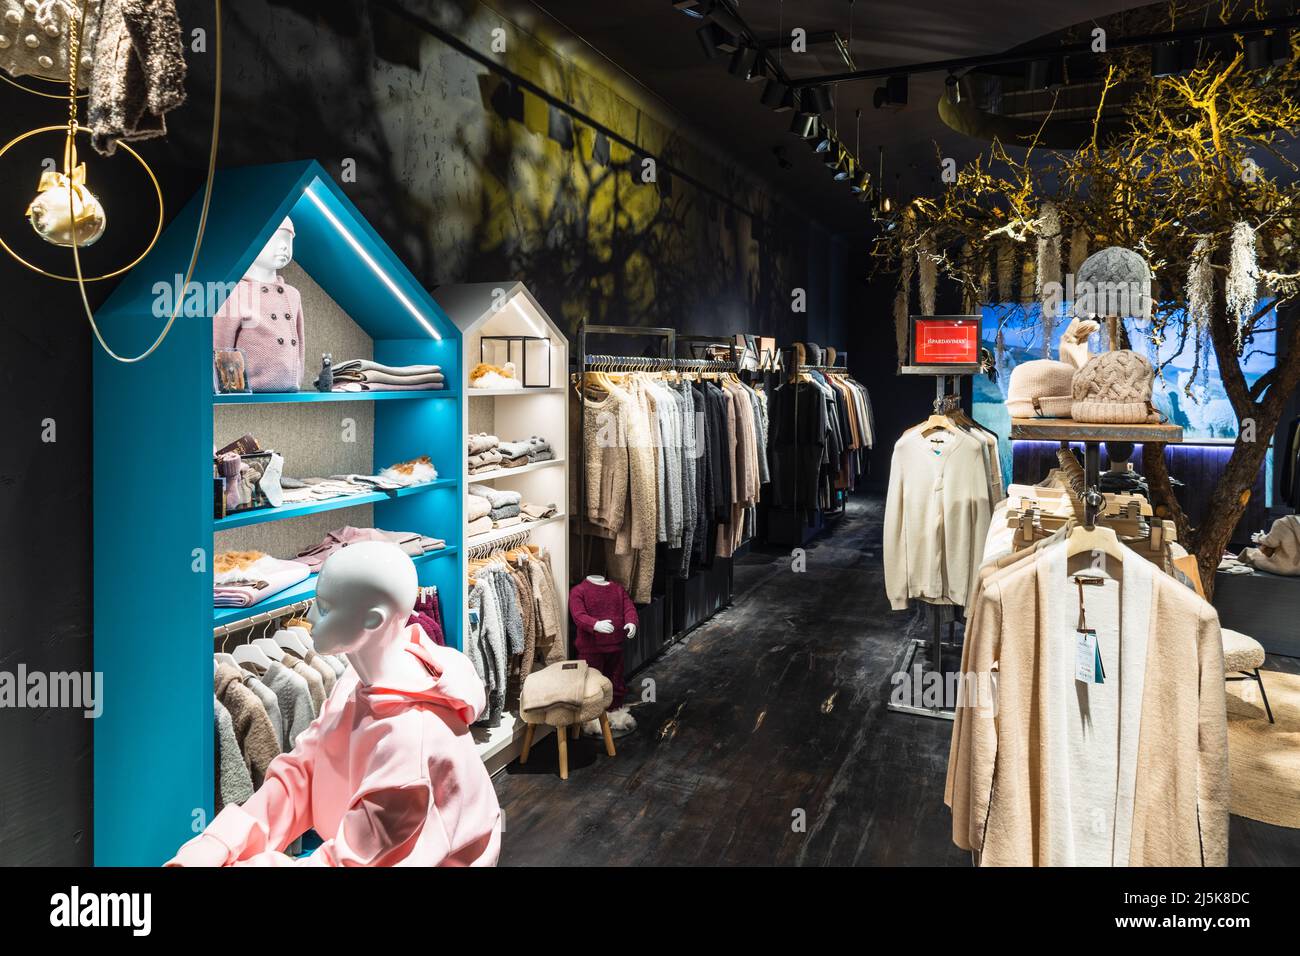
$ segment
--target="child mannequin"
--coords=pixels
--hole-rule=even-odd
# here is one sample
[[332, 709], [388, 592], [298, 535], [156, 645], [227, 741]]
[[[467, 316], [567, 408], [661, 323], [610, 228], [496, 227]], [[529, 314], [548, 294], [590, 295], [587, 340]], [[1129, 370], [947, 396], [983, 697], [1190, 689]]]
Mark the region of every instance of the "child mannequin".
[[[591, 575], [570, 591], [569, 604], [570, 613], [578, 632], [575, 644], [578, 657], [610, 679], [613, 686], [612, 708], [608, 716], [611, 729], [621, 735], [635, 731], [636, 724], [624, 702], [626, 690], [623, 678], [624, 654], [623, 641], [635, 638], [639, 622], [635, 608], [624, 587], [599, 575]], [[590, 721], [584, 728], [584, 733], [599, 737], [603, 732], [597, 721]]]

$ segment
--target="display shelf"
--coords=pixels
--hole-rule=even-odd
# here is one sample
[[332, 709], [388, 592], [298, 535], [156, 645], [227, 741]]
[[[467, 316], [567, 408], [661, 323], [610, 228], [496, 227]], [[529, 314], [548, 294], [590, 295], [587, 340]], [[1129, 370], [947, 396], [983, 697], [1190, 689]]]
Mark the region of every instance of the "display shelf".
[[[461, 417], [466, 427], [459, 446], [465, 483], [492, 482], [498, 489], [518, 491], [524, 502], [556, 505], [563, 513], [568, 497], [568, 385], [569, 346], [567, 337], [523, 284], [514, 280], [438, 287], [432, 294], [442, 309], [457, 326], [461, 336], [461, 379], [447, 379], [464, 397]], [[469, 388], [468, 373], [479, 361], [482, 337], [517, 335], [549, 339], [549, 386], [540, 388], [478, 389]], [[567, 645], [568, 621], [569, 532], [564, 513], [546, 519], [515, 525], [464, 540], [464, 550], [481, 549], [522, 533], [547, 552], [562, 616], [559, 626]], [[476, 432], [485, 430], [507, 441], [540, 434], [549, 441], [556, 459], [512, 469], [500, 469], [469, 476], [466, 451], [471, 425]], [[479, 751], [491, 773], [502, 768], [519, 754], [523, 725], [506, 713], [502, 726], [486, 732], [488, 741]], [[462, 631], [468, 633], [467, 602], [461, 601]], [[484, 734], [484, 728], [475, 728], [475, 740]], [[462, 580], [462, 594], [469, 583], [466, 575]]]
[[[229, 625], [262, 613], [314, 598], [318, 575], [313, 574], [305, 580], [272, 596], [257, 604], [246, 607], [222, 607], [214, 608], [212, 626]], [[459, 548], [448, 547], [411, 558], [418, 568], [433, 561], [459, 557]]]
[[458, 397], [454, 391], [440, 390], [412, 390], [407, 391], [353, 392], [341, 392], [253, 393], [237, 393], [215, 394], [212, 398], [214, 404], [223, 405], [258, 404], [281, 404], [311, 402], [415, 400], [454, 400]]
[[977, 364], [941, 365], [915, 365], [901, 366], [898, 374], [921, 376], [959, 376], [974, 375], [980, 372], [981, 366]]
[[387, 501], [397, 498], [429, 492], [433, 490], [459, 487], [457, 479], [452, 478], [433, 481], [389, 491], [380, 491], [358, 495], [344, 496], [305, 503], [255, 509], [236, 513], [214, 520], [214, 531], [220, 531], [275, 521], [291, 519], [319, 513]]
[[465, 541], [466, 548], [476, 548], [503, 540], [527, 531], [531, 532], [539, 528], [565, 520], [566, 516], [563, 512], [550, 517], [509, 526], [477, 535], [466, 536]]
[[1067, 419], [1030, 419], [1012, 418], [1010, 439], [1017, 440], [1046, 440], [1066, 442], [1091, 442], [1100, 441], [1129, 442], [1182, 443], [1184, 429], [1174, 424], [1120, 424], [1082, 423]]
[[465, 388], [466, 394], [472, 397], [520, 397], [533, 395], [561, 393], [565, 391], [565, 386], [549, 386], [551, 387], [482, 389], [470, 387]]
[[[444, 538], [447, 548], [415, 559], [418, 581], [445, 594], [447, 643], [460, 648], [463, 621], [464, 441], [460, 331], [318, 163], [300, 162], [222, 169], [215, 178], [204, 239], [191, 279], [194, 289], [210, 290], [201, 316], [177, 322], [147, 361], [122, 365], [97, 349], [93, 358], [94, 472], [94, 665], [117, 700], [128, 700], [152, 716], [142, 723], [125, 708], [108, 708], [94, 724], [94, 860], [97, 865], [158, 866], [192, 835], [193, 820], [212, 820], [214, 799], [212, 628], [283, 608], [315, 595], [314, 577], [249, 608], [212, 608], [213, 566], [219, 538], [242, 535], [236, 528], [368, 504], [376, 526]], [[445, 372], [447, 389], [415, 392], [212, 394], [213, 315], [287, 216], [295, 225], [294, 262], [354, 327], [348, 334], [369, 344], [369, 357], [385, 365], [438, 364]], [[313, 402], [366, 402], [367, 422], [363, 472], [427, 453], [441, 478], [437, 483], [213, 519], [213, 422], [227, 426], [266, 410], [286, 428], [299, 428]], [[94, 317], [114, 347], [131, 354], [147, 349], [163, 323], [153, 315], [156, 277], [187, 273], [203, 197], [197, 194], [175, 217], [143, 262], [124, 276]], [[168, 481], [159, 484], [157, 456], [122, 454], [143, 436], [163, 437], [168, 463]], [[123, 494], [123, 489], [149, 488], [149, 494]], [[359, 407], [330, 406], [349, 414]]]
[[468, 475], [468, 482], [474, 483], [514, 477], [547, 468], [562, 467], [566, 464], [562, 457], [550, 460], [538, 462], [516, 468], [502, 468]]

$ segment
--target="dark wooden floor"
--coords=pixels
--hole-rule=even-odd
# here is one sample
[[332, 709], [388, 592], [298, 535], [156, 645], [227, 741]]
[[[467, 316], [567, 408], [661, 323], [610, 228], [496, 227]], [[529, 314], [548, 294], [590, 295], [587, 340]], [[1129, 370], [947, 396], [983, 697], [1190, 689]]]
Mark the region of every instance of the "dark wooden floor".
[[[618, 741], [618, 756], [610, 759], [587, 737], [570, 746], [570, 780], [559, 781], [553, 738], [538, 744], [526, 768], [512, 765], [495, 779], [506, 822], [501, 865], [969, 865], [968, 856], [951, 844], [949, 813], [941, 801], [951, 724], [885, 710], [890, 675], [898, 668], [910, 636], [924, 636], [924, 618], [910, 612], [891, 612], [885, 597], [880, 553], [881, 499], [855, 500], [834, 530], [807, 548], [805, 573], [793, 572], [789, 555], [750, 555], [737, 563], [734, 604], [635, 676], [629, 695], [653, 688], [653, 700], [634, 707], [638, 731]], [[1300, 832], [1232, 818], [1232, 863], [1300, 865]], [[1269, 665], [1297, 669], [1297, 662], [1278, 659]]]

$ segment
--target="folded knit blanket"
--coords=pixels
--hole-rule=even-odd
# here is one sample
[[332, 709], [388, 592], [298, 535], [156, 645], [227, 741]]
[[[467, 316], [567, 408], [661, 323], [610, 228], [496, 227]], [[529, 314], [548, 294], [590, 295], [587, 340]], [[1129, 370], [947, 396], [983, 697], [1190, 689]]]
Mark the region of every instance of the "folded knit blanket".
[[493, 529], [492, 519], [486, 514], [478, 518], [468, 522], [466, 529], [467, 536], [473, 536], [489, 532]]
[[497, 447], [499, 443], [499, 438], [494, 435], [490, 435], [486, 433], [481, 433], [468, 436], [468, 445], [467, 450], [469, 455], [474, 455]]
[[480, 517], [487, 515], [491, 510], [491, 506], [486, 498], [473, 494], [469, 494], [466, 498], [466, 510], [467, 520], [472, 521]]
[[517, 505], [522, 501], [521, 494], [517, 491], [501, 490], [485, 484], [477, 483], [469, 485], [468, 493], [486, 498], [494, 509], [506, 505]]
[[397, 384], [372, 382], [344, 381], [333, 386], [331, 392], [373, 392], [419, 390], [440, 390], [445, 388], [445, 383], [440, 381], [428, 383], [407, 383]]
[[518, 440], [519, 443], [528, 444], [530, 451], [551, 450], [551, 445], [549, 441], [539, 436], [531, 436], [527, 438]]
[[437, 375], [441, 378], [441, 366], [429, 364], [417, 364], [402, 366], [389, 366], [366, 359], [355, 359], [338, 363], [333, 366], [333, 371], [336, 376], [340, 374], [377, 372], [400, 377], [410, 377], [424, 375]]
[[522, 523], [523, 519], [519, 514], [514, 516], [498, 519], [493, 522], [494, 529], [499, 529], [515, 525]]
[[506, 469], [519, 468], [531, 463], [530, 457], [525, 456], [517, 458], [507, 459], [501, 461], [499, 467]]
[[562, 706], [580, 710], [584, 702], [589, 665], [584, 661], [560, 661], [526, 676], [520, 694], [520, 711], [545, 710], [553, 706]]
[[556, 504], [549, 504], [545, 505], [539, 504], [525, 503], [520, 506], [521, 516], [526, 520], [538, 520], [550, 517], [556, 514], [558, 510]]
[[555, 458], [554, 454], [549, 448], [543, 450], [529, 453], [528, 462], [535, 462], [551, 460]]
[[521, 511], [521, 506], [518, 504], [509, 504], [498, 507], [493, 507], [489, 513], [491, 518], [495, 522], [505, 518], [517, 517]]
[[335, 382], [364, 382], [393, 385], [414, 385], [442, 383], [444, 379], [442, 373], [431, 373], [416, 375], [397, 375], [385, 372], [376, 371], [356, 372], [337, 372], [333, 373]]

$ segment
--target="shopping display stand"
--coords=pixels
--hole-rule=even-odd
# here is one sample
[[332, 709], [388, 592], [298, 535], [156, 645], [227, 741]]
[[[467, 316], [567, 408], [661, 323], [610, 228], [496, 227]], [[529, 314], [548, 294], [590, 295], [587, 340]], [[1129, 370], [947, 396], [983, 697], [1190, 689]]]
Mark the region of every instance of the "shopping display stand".
[[[926, 606], [930, 633], [929, 638], [914, 638], [908, 643], [900, 672], [910, 676], [919, 661], [929, 660], [930, 673], [938, 674], [942, 683], [945, 674], [943, 662], [944, 650], [959, 651], [961, 645], [955, 640], [956, 606], [920, 601]], [[982, 367], [977, 364], [957, 365], [914, 365], [900, 367], [900, 374], [930, 376], [935, 377], [935, 399], [932, 407], [935, 414], [941, 413], [949, 402], [961, 399], [961, 378], [979, 373]], [[911, 696], [912, 703], [899, 703], [890, 698], [886, 709], [897, 712], [948, 720], [954, 720], [954, 709], [946, 706], [926, 706], [915, 702], [918, 698], [923, 699], [920, 687], [914, 687]], [[942, 626], [948, 624], [948, 638], [944, 639]], [[949, 393], [950, 379], [953, 391]]]
[[[555, 516], [489, 532], [464, 540], [469, 556], [482, 557], [528, 543], [545, 547], [562, 609], [561, 630], [568, 637], [569, 540], [567, 508], [569, 459], [566, 374], [569, 362], [568, 338], [522, 282], [503, 281], [439, 286], [431, 296], [459, 329], [462, 352], [457, 390], [462, 404], [458, 470], [466, 487], [477, 482], [519, 492], [525, 502], [556, 505]], [[537, 434], [550, 442], [555, 458], [515, 468], [468, 474], [467, 436], [484, 431], [509, 442]], [[497, 728], [473, 728], [478, 750], [491, 773], [512, 761], [521, 749], [526, 725], [507, 710]], [[482, 389], [469, 387], [469, 373], [481, 360], [496, 364], [513, 361], [522, 387]], [[458, 595], [460, 626], [468, 634], [467, 572], [463, 566]]]
[[[251, 623], [308, 603], [315, 595], [316, 576], [248, 608], [213, 608], [214, 534], [253, 524], [288, 521], [347, 507], [368, 506], [378, 527], [438, 536], [447, 547], [415, 558], [420, 583], [456, 595], [461, 579], [463, 441], [457, 387], [461, 374], [460, 332], [323, 169], [313, 161], [221, 170], [215, 180], [206, 233], [182, 314], [155, 353], [137, 364], [123, 364], [94, 349], [94, 667], [104, 675], [107, 703], [94, 732], [94, 860], [97, 865], [159, 866], [212, 818], [214, 801], [213, 635], [225, 641]], [[370, 341], [374, 360], [390, 365], [438, 364], [450, 387], [431, 391], [213, 394], [213, 314], [288, 215], [295, 224], [294, 260]], [[289, 424], [323, 402], [346, 418], [368, 404], [374, 423], [373, 447], [364, 450], [372, 470], [428, 453], [440, 477], [431, 483], [384, 492], [214, 517], [213, 424], [216, 407], [261, 408], [271, 402]], [[134, 355], [158, 334], [159, 284], [180, 283], [189, 262], [202, 199], [200, 194], [179, 214], [143, 263], [129, 272], [95, 317], [115, 347]], [[445, 619], [448, 644], [461, 646], [459, 601], [450, 601]]]
[[1181, 426], [1169, 424], [1093, 424], [1076, 422], [1070, 419], [1013, 419], [1011, 423], [1011, 440], [1057, 441], [1062, 449], [1069, 449], [1072, 443], [1084, 444], [1085, 503], [1085, 521], [1089, 527], [1093, 524], [1104, 502], [1100, 489], [1100, 444], [1110, 442], [1180, 444], [1184, 438]]

